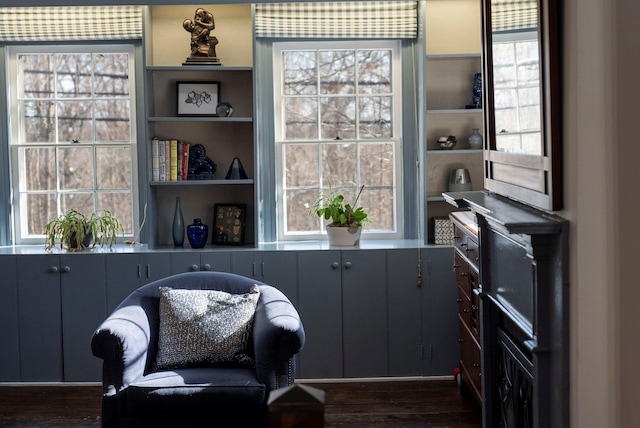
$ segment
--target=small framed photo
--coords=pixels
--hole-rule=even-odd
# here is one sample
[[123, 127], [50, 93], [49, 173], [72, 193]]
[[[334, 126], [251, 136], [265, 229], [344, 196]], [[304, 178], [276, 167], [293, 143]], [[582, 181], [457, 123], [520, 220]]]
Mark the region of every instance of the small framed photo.
[[216, 109], [219, 103], [220, 97], [220, 82], [214, 81], [204, 81], [200, 82], [192, 81], [176, 81], [177, 95], [177, 112], [178, 116], [217, 116]]
[[243, 245], [245, 236], [245, 226], [246, 204], [214, 204], [214, 226], [212, 242], [215, 245]]

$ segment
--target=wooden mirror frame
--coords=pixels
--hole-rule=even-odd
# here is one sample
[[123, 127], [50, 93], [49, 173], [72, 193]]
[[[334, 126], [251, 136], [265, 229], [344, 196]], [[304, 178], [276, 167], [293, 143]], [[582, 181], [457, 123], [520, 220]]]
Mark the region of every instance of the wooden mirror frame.
[[[540, 65], [542, 155], [520, 154], [496, 150], [495, 110], [494, 105], [493, 80], [491, 0], [483, 0], [483, 30], [484, 34], [483, 49], [485, 146], [484, 151], [484, 186], [487, 190], [544, 210], [550, 211], [561, 210], [563, 201], [562, 186], [561, 100], [560, 41], [559, 35], [560, 9], [558, 0], [537, 0]], [[517, 182], [528, 181], [529, 186], [525, 187]]]

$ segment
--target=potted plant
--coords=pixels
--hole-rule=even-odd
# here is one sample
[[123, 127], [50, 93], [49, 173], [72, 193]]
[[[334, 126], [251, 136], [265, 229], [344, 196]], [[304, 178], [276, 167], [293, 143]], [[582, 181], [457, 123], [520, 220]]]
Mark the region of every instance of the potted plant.
[[326, 227], [330, 245], [345, 246], [353, 246], [359, 244], [360, 237], [363, 224], [369, 221], [368, 215], [362, 207], [356, 207], [358, 201], [364, 187], [362, 185], [352, 205], [345, 202], [345, 197], [341, 194], [332, 193], [326, 198], [321, 194], [318, 200], [314, 203], [313, 210], [317, 216], [331, 221]]
[[58, 242], [61, 248], [67, 248], [72, 251], [80, 251], [89, 247], [93, 247], [97, 244], [102, 246], [107, 245], [110, 249], [116, 241], [117, 234], [123, 232], [123, 228], [120, 222], [110, 211], [106, 210], [102, 211], [101, 214], [97, 213], [86, 215], [74, 209], [68, 212], [59, 216], [45, 225], [46, 250], [52, 249]]

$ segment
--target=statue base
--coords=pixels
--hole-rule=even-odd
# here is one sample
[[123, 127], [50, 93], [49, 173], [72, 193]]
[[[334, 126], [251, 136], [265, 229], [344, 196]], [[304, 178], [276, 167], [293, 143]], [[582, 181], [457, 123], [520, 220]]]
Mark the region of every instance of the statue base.
[[182, 65], [213, 65], [220, 66], [222, 65], [220, 61], [217, 57], [188, 57]]

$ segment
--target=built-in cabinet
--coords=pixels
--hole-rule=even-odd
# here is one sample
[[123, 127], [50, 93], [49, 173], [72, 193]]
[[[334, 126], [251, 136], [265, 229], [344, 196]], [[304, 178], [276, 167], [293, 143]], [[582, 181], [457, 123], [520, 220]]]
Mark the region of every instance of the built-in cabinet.
[[129, 294], [142, 285], [159, 278], [182, 272], [208, 270], [232, 271], [274, 285], [285, 293], [298, 309], [306, 332], [306, 345], [297, 358], [297, 378], [323, 378], [440, 375], [450, 375], [459, 362], [454, 284], [455, 280], [451, 267], [452, 247], [396, 249], [340, 249], [295, 251], [285, 250], [192, 251], [13, 255], [0, 255], [3, 280], [0, 286], [0, 347], [6, 351], [1, 354], [0, 382], [27, 381], [99, 381], [101, 377], [101, 361], [91, 355], [90, 339], [93, 332], [113, 309]]
[[19, 343], [20, 381], [79, 381], [100, 379], [101, 365], [92, 355], [89, 344], [92, 333], [107, 315], [105, 290], [106, 286], [105, 254], [49, 254], [20, 256], [16, 257], [17, 298]]
[[[254, 174], [253, 77], [252, 67], [198, 66], [149, 66], [146, 71], [147, 139], [147, 163], [149, 191], [149, 244], [154, 247], [173, 246], [172, 225], [177, 197], [181, 197], [181, 208], [186, 226], [197, 217], [209, 226], [209, 246], [213, 232], [214, 204], [219, 203], [246, 204], [246, 217], [245, 244], [250, 245], [255, 244]], [[154, 137], [164, 141], [173, 139], [193, 145], [200, 144], [206, 149], [206, 155], [217, 165], [215, 179], [197, 179], [182, 181], [153, 181], [153, 155], [151, 142]], [[186, 116], [178, 114], [177, 82], [219, 82], [218, 101], [231, 103], [233, 111], [230, 117], [220, 117], [213, 115]], [[237, 156], [248, 178], [229, 180], [225, 179], [230, 166]], [[190, 246], [185, 236], [185, 245]]]

